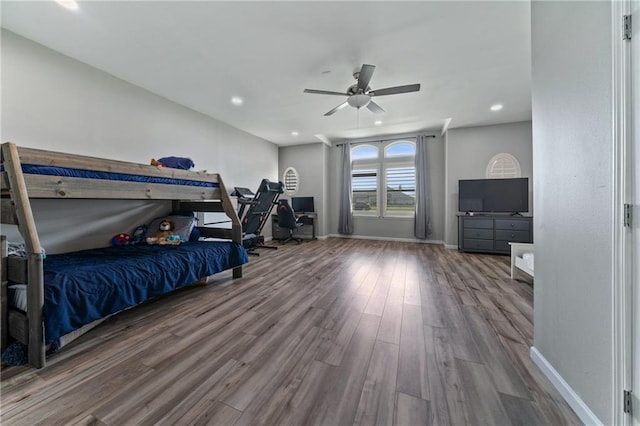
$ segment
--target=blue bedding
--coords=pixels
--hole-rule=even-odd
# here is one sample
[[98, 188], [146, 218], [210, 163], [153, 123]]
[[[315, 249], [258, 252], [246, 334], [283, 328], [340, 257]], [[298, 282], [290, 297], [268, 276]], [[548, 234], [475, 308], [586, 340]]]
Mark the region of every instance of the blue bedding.
[[230, 242], [208, 242], [200, 241], [184, 243], [178, 246], [152, 245], [119, 246], [88, 250], [64, 254], [48, 255], [44, 260], [44, 309], [45, 343], [58, 347], [60, 337], [93, 321], [194, 282], [201, 278], [244, 264], [248, 261], [246, 252], [242, 245]]
[[206, 187], [219, 187], [218, 183], [184, 179], [179, 179], [160, 177], [155, 177], [127, 174], [68, 168], [22, 164], [23, 173], [56, 176], [86, 178], [110, 180], [150, 183], [167, 184]]

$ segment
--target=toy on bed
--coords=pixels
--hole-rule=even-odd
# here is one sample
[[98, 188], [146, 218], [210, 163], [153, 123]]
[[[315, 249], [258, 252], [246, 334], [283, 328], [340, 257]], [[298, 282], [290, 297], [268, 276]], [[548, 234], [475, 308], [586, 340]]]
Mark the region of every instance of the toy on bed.
[[137, 245], [135, 244], [140, 244], [146, 241], [147, 227], [147, 226], [143, 224], [136, 227], [133, 232], [131, 237], [130, 244]]
[[171, 244], [178, 245], [182, 243], [182, 241], [179, 235], [173, 234], [174, 226], [173, 222], [167, 219], [165, 219], [160, 222], [158, 232], [152, 237], [147, 237], [146, 241], [149, 244]]
[[111, 241], [112, 245], [117, 246], [125, 245], [130, 244], [131, 237], [129, 234], [125, 233], [119, 233], [114, 236]]

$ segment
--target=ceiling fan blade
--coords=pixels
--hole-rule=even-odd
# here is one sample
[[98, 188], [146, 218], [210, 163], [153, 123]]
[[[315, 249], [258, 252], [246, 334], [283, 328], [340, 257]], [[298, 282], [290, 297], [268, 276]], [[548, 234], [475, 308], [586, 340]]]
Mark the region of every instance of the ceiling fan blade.
[[367, 108], [374, 113], [379, 114], [386, 112], [379, 106], [379, 105], [372, 101], [371, 101], [367, 104]]
[[319, 94], [330, 95], [332, 95], [349, 96], [345, 93], [330, 91], [320, 90], [310, 89], [304, 89], [304, 93]]
[[366, 91], [375, 69], [375, 66], [366, 64], [363, 64], [358, 76], [358, 82], [357, 86], [359, 90], [363, 92]]
[[348, 102], [344, 102], [331, 110], [328, 112], [324, 114], [324, 116], [328, 116], [332, 115], [339, 110], [347, 106], [348, 104]]
[[412, 85], [407, 85], [394, 87], [375, 90], [369, 92], [368, 94], [372, 96], [379, 96], [397, 94], [412, 92], [419, 91], [420, 89], [420, 84], [410, 84]]

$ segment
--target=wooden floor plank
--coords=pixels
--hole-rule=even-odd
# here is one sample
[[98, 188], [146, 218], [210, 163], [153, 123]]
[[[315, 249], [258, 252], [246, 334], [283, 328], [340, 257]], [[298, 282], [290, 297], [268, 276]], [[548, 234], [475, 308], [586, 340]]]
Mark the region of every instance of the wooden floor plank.
[[510, 424], [509, 418], [502, 404], [502, 402], [485, 366], [477, 363], [460, 360], [456, 360], [456, 368], [459, 371], [465, 396], [465, 403], [468, 404], [469, 415], [472, 420], [472, 424], [491, 425], [506, 425]]
[[378, 424], [382, 425], [391, 424], [393, 421], [396, 391], [396, 377], [398, 365], [398, 358], [399, 346], [380, 341], [377, 341], [374, 346], [373, 352], [357, 410], [354, 425], [367, 425]]
[[426, 425], [429, 420], [429, 402], [410, 395], [398, 392], [397, 401], [397, 409], [393, 424], [398, 426], [411, 425]]
[[364, 314], [355, 333], [341, 365], [334, 370], [325, 380], [327, 386], [326, 394], [321, 402], [315, 405], [308, 418], [308, 424], [331, 424], [335, 425], [352, 424], [355, 418], [367, 372], [380, 321], [380, 317]]
[[410, 395], [427, 400], [429, 399], [429, 380], [427, 368], [427, 355], [425, 346], [421, 307], [417, 305], [405, 304], [403, 308], [403, 314], [398, 367], [397, 390]]

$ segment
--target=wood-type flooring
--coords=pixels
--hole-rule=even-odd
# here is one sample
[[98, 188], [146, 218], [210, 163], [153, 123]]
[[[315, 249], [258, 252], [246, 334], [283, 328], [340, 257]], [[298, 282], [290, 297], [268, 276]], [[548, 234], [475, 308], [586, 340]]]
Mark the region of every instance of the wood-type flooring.
[[579, 419], [529, 358], [533, 329], [532, 284], [509, 279], [509, 257], [460, 253], [435, 245], [331, 238], [326, 240], [279, 246], [278, 250], [260, 250], [260, 257], [251, 257], [242, 279], [232, 280], [229, 272], [218, 275], [210, 285], [188, 288], [114, 316], [48, 359], [46, 368], [38, 370], [28, 367], [2, 368], [0, 421], [4, 425], [65, 424], [122, 425], [136, 424], [305, 425], [381, 424], [386, 425], [549, 425], [580, 424]]

